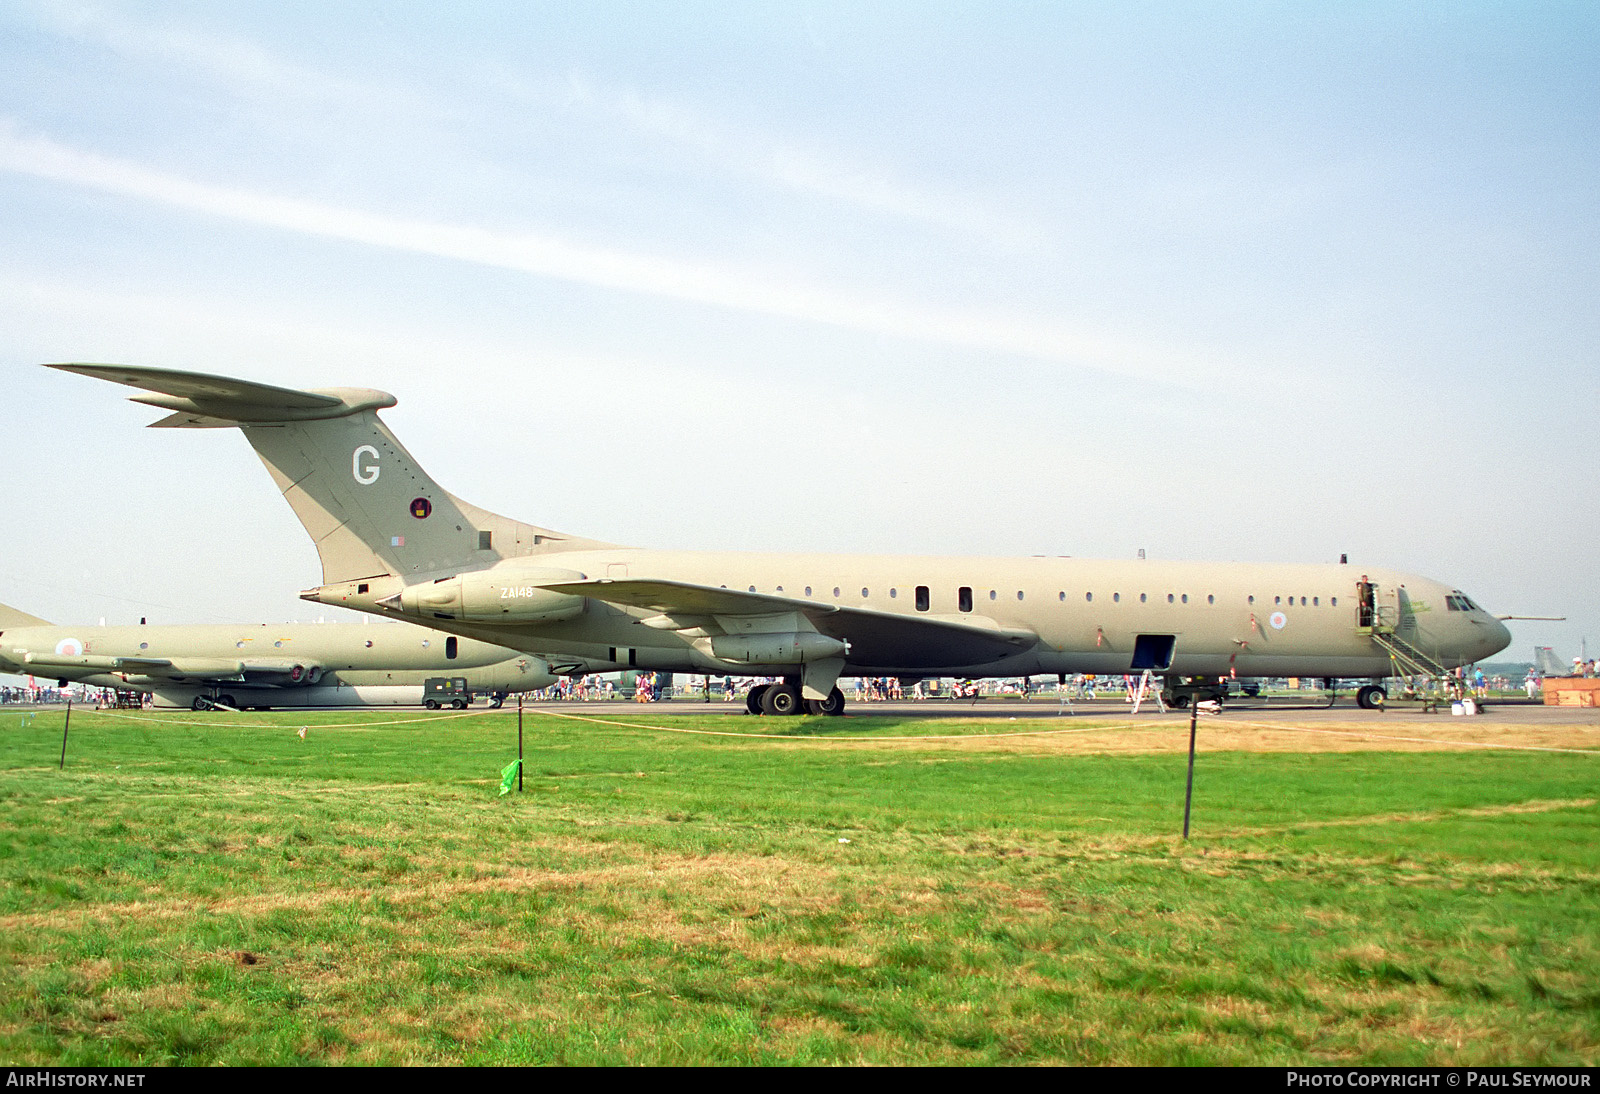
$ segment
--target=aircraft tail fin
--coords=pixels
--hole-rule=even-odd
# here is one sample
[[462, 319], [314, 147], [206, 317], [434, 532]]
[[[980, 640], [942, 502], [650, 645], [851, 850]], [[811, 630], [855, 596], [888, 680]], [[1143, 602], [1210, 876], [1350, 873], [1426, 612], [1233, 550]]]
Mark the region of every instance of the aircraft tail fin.
[[1571, 665], [1557, 656], [1552, 647], [1536, 646], [1534, 664], [1541, 676], [1562, 676], [1571, 673]]
[[53, 626], [48, 621], [0, 603], [0, 630], [25, 627]]
[[434, 482], [380, 420], [377, 411], [397, 404], [393, 395], [370, 389], [339, 388], [304, 391], [185, 371], [92, 364], [60, 364], [49, 366], [154, 392], [131, 400], [173, 412], [151, 426], [163, 428], [240, 427], [314, 542], [322, 562], [324, 585], [392, 575], [406, 581], [427, 574], [487, 567], [502, 558], [593, 545], [493, 514], [454, 497]]

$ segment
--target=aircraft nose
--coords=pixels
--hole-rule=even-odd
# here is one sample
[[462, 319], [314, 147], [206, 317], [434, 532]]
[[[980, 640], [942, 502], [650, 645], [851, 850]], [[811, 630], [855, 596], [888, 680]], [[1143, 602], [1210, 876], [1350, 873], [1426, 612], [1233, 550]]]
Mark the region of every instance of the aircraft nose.
[[1508, 627], [1501, 620], [1495, 620], [1492, 635], [1495, 646], [1493, 652], [1497, 653], [1511, 645], [1512, 637]]
[[1476, 659], [1481, 660], [1494, 654], [1508, 647], [1511, 643], [1512, 637], [1509, 630], [1502, 621], [1495, 619], [1490, 621], [1488, 625], [1481, 634], [1481, 640], [1483, 644], [1483, 650]]

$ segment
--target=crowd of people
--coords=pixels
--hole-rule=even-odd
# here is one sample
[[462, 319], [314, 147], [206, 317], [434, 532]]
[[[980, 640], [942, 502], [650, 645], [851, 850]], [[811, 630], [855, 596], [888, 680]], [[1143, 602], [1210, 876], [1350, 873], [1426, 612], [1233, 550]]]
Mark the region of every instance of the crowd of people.
[[[1105, 691], [1120, 692], [1131, 699], [1138, 687], [1138, 677], [1077, 674], [1042, 688], [1031, 687], [1029, 680], [956, 680], [930, 679], [907, 683], [896, 677], [857, 677], [840, 685], [851, 690], [857, 703], [948, 698], [968, 699], [986, 695], [1027, 698], [1032, 694], [1042, 692], [1091, 701]], [[670, 699], [675, 692], [686, 697], [711, 697], [719, 691], [724, 702], [735, 702], [747, 696], [751, 688], [777, 678], [733, 677], [689, 679], [687, 686], [672, 687], [670, 674], [642, 671], [633, 677], [631, 693], [625, 680], [597, 674], [561, 678], [551, 687], [528, 693], [531, 701], [611, 701], [620, 697], [643, 703]], [[0, 687], [0, 704], [65, 704], [70, 698], [74, 703], [107, 706], [117, 701], [113, 689], [46, 686]], [[1460, 695], [1481, 698], [1519, 688], [1531, 699], [1540, 696], [1544, 680], [1536, 669], [1529, 671], [1518, 686], [1505, 674], [1486, 675], [1481, 668], [1465, 668], [1451, 673], [1450, 690]], [[1574, 658], [1571, 677], [1596, 677], [1597, 660]], [[1289, 690], [1312, 686], [1311, 681], [1282, 681]]]
[[[527, 698], [532, 701], [608, 701], [627, 694], [625, 685], [620, 687], [621, 681], [598, 674], [560, 678], [550, 687], [529, 692]], [[647, 703], [669, 697], [663, 674], [655, 672], [640, 672], [634, 677], [631, 697], [634, 702]]]
[[66, 704], [69, 700], [75, 703], [101, 705], [108, 701], [112, 689], [72, 687], [64, 688], [53, 686], [45, 687], [0, 687], [0, 704]]

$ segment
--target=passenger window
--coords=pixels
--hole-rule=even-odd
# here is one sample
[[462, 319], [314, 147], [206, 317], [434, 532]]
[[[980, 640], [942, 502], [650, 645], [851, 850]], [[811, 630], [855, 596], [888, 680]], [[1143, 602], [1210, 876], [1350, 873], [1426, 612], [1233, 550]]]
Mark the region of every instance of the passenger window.
[[917, 611], [928, 611], [930, 608], [930, 591], [928, 586], [917, 586], [915, 589], [915, 606]]
[[971, 612], [973, 609], [973, 597], [971, 587], [960, 587], [958, 591], [958, 609], [962, 612]]

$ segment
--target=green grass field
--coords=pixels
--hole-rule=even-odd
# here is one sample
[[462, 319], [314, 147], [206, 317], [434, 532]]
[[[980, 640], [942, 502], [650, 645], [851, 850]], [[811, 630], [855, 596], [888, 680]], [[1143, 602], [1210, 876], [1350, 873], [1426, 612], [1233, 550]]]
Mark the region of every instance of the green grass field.
[[[1193, 840], [1181, 841], [1184, 756], [1063, 754], [1045, 739], [982, 740], [996, 725], [870, 718], [769, 720], [629, 713], [607, 718], [712, 730], [792, 729], [806, 740], [693, 736], [528, 715], [526, 791], [499, 797], [499, 769], [516, 755], [516, 712], [384, 724], [408, 713], [126, 717], [74, 712], [65, 771], [58, 771], [63, 715], [0, 713], [0, 1055], [10, 1064], [1241, 1063], [1487, 1064], [1600, 1062], [1600, 755], [1498, 752], [1204, 753], [1199, 757]], [[830, 736], [952, 733], [947, 741], [839, 741]]]

